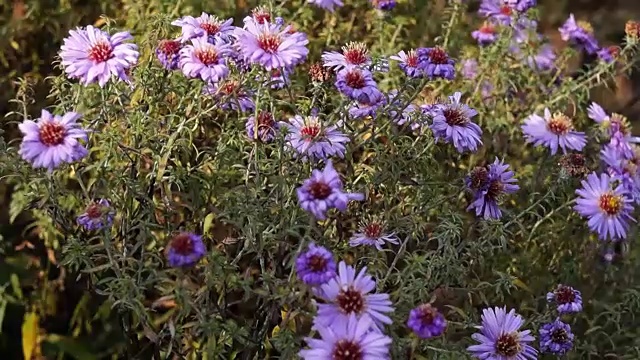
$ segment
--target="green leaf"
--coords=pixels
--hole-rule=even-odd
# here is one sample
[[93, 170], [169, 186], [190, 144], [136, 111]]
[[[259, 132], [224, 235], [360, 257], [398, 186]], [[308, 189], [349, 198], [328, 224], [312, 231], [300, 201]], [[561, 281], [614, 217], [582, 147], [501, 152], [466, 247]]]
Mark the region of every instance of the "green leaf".
[[75, 339], [68, 337], [61, 336], [56, 334], [48, 334], [44, 340], [48, 343], [59, 349], [59, 351], [63, 352], [79, 360], [93, 360], [97, 358], [85, 345]]
[[203, 227], [203, 234], [207, 234], [209, 231], [211, 227], [213, 221], [215, 217], [215, 215], [214, 213], [210, 213], [205, 217]]

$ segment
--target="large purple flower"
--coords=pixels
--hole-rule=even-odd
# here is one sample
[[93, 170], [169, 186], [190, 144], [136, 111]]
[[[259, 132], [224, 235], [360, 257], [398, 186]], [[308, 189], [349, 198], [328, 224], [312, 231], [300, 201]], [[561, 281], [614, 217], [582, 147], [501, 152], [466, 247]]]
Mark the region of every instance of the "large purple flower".
[[324, 67], [327, 67], [337, 71], [343, 68], [355, 66], [365, 68], [369, 66], [372, 62], [366, 44], [358, 42], [351, 42], [342, 47], [342, 52], [337, 52], [333, 51], [329, 52], [324, 52], [321, 56]]
[[536, 114], [531, 115], [525, 119], [524, 125], [522, 127], [527, 142], [531, 142], [536, 146], [542, 145], [550, 148], [552, 155], [556, 155], [559, 146], [566, 155], [568, 149], [581, 151], [586, 144], [586, 135], [582, 132], [578, 132], [573, 129], [573, 122], [569, 117], [559, 112], [552, 115], [548, 108], [544, 109], [544, 118]]
[[336, 264], [330, 251], [321, 246], [316, 246], [313, 242], [309, 246], [307, 251], [300, 254], [296, 259], [296, 268], [297, 274], [301, 281], [308, 285], [315, 286], [323, 285], [332, 279], [337, 275], [336, 268]]
[[469, 346], [467, 349], [475, 358], [489, 360], [533, 360], [537, 359], [537, 351], [529, 344], [535, 340], [530, 330], [519, 331], [525, 322], [520, 315], [516, 314], [514, 309], [507, 313], [505, 308], [488, 308], [483, 310], [482, 323], [479, 327], [480, 332], [472, 335], [472, 338], [481, 344]]
[[558, 318], [554, 321], [543, 325], [539, 330], [540, 338], [540, 351], [544, 353], [548, 353], [561, 356], [565, 354], [572, 349], [573, 345], [574, 334], [571, 331], [570, 325], [563, 322]]
[[576, 21], [574, 15], [570, 13], [570, 17], [566, 21], [559, 29], [563, 41], [571, 41], [583, 49], [590, 54], [595, 54], [600, 48], [594, 35], [592, 26], [588, 23], [583, 21]]
[[321, 220], [325, 220], [327, 211], [332, 208], [336, 208], [340, 211], [346, 211], [349, 200], [360, 201], [364, 200], [364, 194], [358, 193], [347, 193], [343, 192], [343, 185], [339, 175], [334, 168], [331, 160], [327, 160], [325, 168], [321, 171], [319, 170], [313, 170], [311, 177], [303, 182], [302, 186], [296, 190], [299, 203], [302, 209], [313, 214], [316, 219]]
[[338, 130], [336, 126], [328, 126], [323, 124], [318, 116], [310, 116], [304, 117], [297, 115], [293, 118], [289, 118], [289, 123], [283, 122], [280, 124], [289, 131], [286, 136], [287, 146], [295, 151], [297, 156], [299, 156], [303, 159], [326, 159], [331, 156], [344, 157], [346, 149], [345, 144], [350, 141], [349, 137]]
[[374, 279], [366, 273], [367, 267], [362, 268], [357, 274], [355, 269], [343, 261], [338, 264], [338, 275], [328, 282], [315, 290], [316, 295], [327, 302], [318, 305], [318, 313], [314, 320], [314, 327], [330, 327], [348, 319], [352, 314], [359, 318], [364, 317], [370, 317], [379, 330], [386, 324], [391, 324], [392, 320], [386, 314], [394, 310], [388, 294], [380, 294], [372, 293], [375, 289], [376, 284]]
[[371, 318], [364, 316], [359, 318], [352, 314], [337, 321], [330, 327], [324, 326], [316, 327], [321, 339], [305, 338], [305, 342], [309, 345], [309, 349], [301, 350], [299, 356], [304, 360], [390, 360], [389, 347], [392, 342], [391, 338], [379, 332], [371, 331], [373, 324]]
[[481, 216], [485, 219], [499, 219], [502, 215], [498, 203], [503, 195], [515, 193], [519, 188], [514, 177], [513, 171], [506, 171], [510, 166], [497, 158], [494, 162], [485, 168], [481, 167], [474, 168], [465, 180], [467, 187], [474, 192], [474, 197], [472, 202], [466, 210], [471, 210], [475, 209], [476, 216]]
[[615, 186], [611, 178], [608, 174], [600, 174], [592, 173], [588, 175], [587, 179], [582, 181], [582, 188], [577, 190], [576, 193], [579, 197], [574, 208], [581, 216], [588, 218], [588, 225], [591, 231], [597, 232], [600, 238], [604, 240], [611, 238], [612, 240], [625, 239], [629, 228], [629, 223], [634, 220], [631, 215], [633, 209], [631, 204], [632, 200], [629, 195], [623, 184], [619, 184]]
[[477, 115], [477, 111], [460, 102], [462, 94], [457, 91], [454, 95], [449, 97], [451, 103], [438, 106], [434, 109], [433, 121], [431, 128], [436, 139], [442, 138], [446, 142], [453, 143], [458, 152], [462, 153], [467, 150], [475, 152], [482, 143], [481, 137], [482, 131], [480, 127], [471, 121], [471, 118]]
[[180, 233], [172, 238], [165, 250], [169, 265], [173, 267], [189, 267], [195, 265], [206, 253], [206, 248], [202, 240], [202, 237], [198, 235], [190, 233]]
[[350, 98], [359, 102], [360, 103], [371, 104], [377, 102], [382, 95], [377, 86], [372, 74], [367, 70], [354, 67], [353, 67], [340, 70], [337, 75], [336, 86], [340, 91], [342, 93]]
[[173, 25], [181, 27], [181, 35], [180, 39], [182, 42], [186, 42], [192, 39], [205, 36], [209, 41], [214, 42], [216, 37], [217, 38], [227, 41], [233, 33], [234, 29], [232, 17], [223, 21], [216, 17], [203, 12], [199, 17], [195, 18], [192, 16], [186, 16], [171, 23]]
[[557, 310], [560, 314], [575, 313], [582, 311], [582, 301], [581, 292], [569, 286], [559, 284], [554, 291], [547, 293], [546, 298], [549, 303], [555, 303], [557, 307]]
[[449, 80], [455, 79], [455, 62], [449, 56], [445, 50], [439, 47], [435, 47], [433, 48], [419, 48], [417, 51], [418, 56], [423, 60], [421, 65], [426, 75], [431, 78], [443, 78]]
[[308, 41], [305, 34], [298, 32], [291, 32], [291, 27], [288, 26], [283, 29], [281, 25], [269, 23], [258, 24], [256, 21], [247, 21], [244, 29], [238, 28], [235, 33], [240, 51], [244, 58], [251, 63], [259, 64], [269, 71], [273, 69], [284, 68], [291, 68], [305, 60], [309, 51], [306, 47]]
[[447, 322], [442, 314], [434, 307], [430, 304], [423, 304], [411, 310], [408, 318], [407, 325], [416, 335], [423, 339], [427, 339], [439, 336], [443, 334], [447, 326]]
[[31, 120], [26, 120], [18, 126], [23, 135], [19, 153], [24, 160], [30, 162], [34, 168], [46, 168], [50, 171], [64, 163], [71, 163], [81, 159], [87, 155], [88, 151], [78, 140], [88, 141], [87, 131], [81, 128], [76, 122], [81, 116], [74, 112], [67, 113], [63, 116], [54, 115], [43, 109], [37, 123]]
[[218, 102], [219, 107], [225, 110], [234, 110], [242, 112], [249, 112], [255, 110], [255, 104], [252, 97], [253, 93], [237, 80], [229, 79], [220, 82], [207, 85], [203, 90], [204, 94], [212, 95]]
[[231, 53], [231, 46], [217, 38], [214, 43], [209, 42], [205, 37], [195, 38], [191, 40], [192, 44], [186, 46], [180, 50], [180, 67], [185, 75], [192, 78], [200, 78], [207, 82], [217, 82], [227, 77], [229, 73], [226, 57]]
[[65, 38], [60, 53], [61, 63], [69, 77], [79, 79], [85, 86], [97, 81], [102, 88], [114, 74], [123, 81], [129, 80], [126, 72], [129, 68], [136, 64], [139, 56], [137, 45], [125, 42], [134, 38], [127, 32], [119, 32], [111, 36], [107, 33], [92, 26], [69, 31], [69, 37]]
[[100, 199], [99, 201], [93, 202], [87, 207], [84, 213], [77, 217], [77, 223], [89, 231], [102, 229], [109, 226], [113, 223], [114, 215], [115, 215], [111, 208], [110, 203], [105, 199]]
[[345, 4], [340, 0], [307, 0], [307, 3], [313, 4], [325, 10], [327, 10], [331, 12], [334, 12], [336, 7], [341, 7]]

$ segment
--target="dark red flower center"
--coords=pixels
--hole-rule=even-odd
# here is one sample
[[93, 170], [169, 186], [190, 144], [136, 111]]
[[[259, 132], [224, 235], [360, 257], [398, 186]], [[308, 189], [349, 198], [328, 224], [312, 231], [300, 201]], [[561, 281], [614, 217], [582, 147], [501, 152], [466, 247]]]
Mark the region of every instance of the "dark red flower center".
[[88, 58], [94, 62], [97, 63], [105, 62], [113, 57], [113, 49], [110, 43], [104, 41], [100, 41], [95, 44], [89, 49]]
[[300, 133], [301, 131], [302, 138], [308, 141], [315, 138], [319, 135], [321, 130], [319, 125], [315, 124], [310, 124], [301, 128]]
[[239, 90], [240, 86], [239, 87], [239, 82], [234, 80], [229, 80], [223, 83], [223, 85], [219, 87], [219, 91], [226, 95], [231, 95], [235, 93]]
[[501, 335], [496, 342], [495, 347], [497, 354], [507, 357], [513, 357], [517, 355], [521, 350], [521, 346], [518, 340], [517, 334], [511, 333]]
[[480, 32], [484, 34], [494, 34], [496, 29], [495, 28], [493, 25], [487, 22], [485, 22], [479, 29]]
[[356, 342], [349, 340], [343, 340], [338, 341], [334, 346], [332, 354], [332, 360], [360, 360], [365, 359], [360, 345]]
[[363, 230], [364, 235], [369, 238], [374, 239], [379, 238], [381, 235], [383, 230], [383, 226], [380, 224], [376, 222], [371, 222], [365, 226]]
[[558, 113], [553, 115], [553, 116], [547, 123], [547, 127], [549, 131], [556, 135], [564, 135], [568, 133], [572, 128], [572, 122], [570, 118], [563, 114]]
[[192, 253], [194, 249], [194, 245], [192, 240], [189, 234], [179, 234], [172, 239], [170, 245], [173, 250], [178, 254], [183, 255], [188, 255]]
[[442, 111], [445, 118], [446, 123], [451, 126], [462, 126], [466, 124], [468, 120], [464, 113], [460, 109], [453, 107], [448, 107]]
[[431, 63], [436, 64], [447, 64], [449, 60], [447, 53], [442, 48], [436, 47], [429, 51], [428, 56]]
[[608, 192], [601, 195], [599, 199], [599, 206], [602, 211], [611, 216], [616, 215], [620, 212], [622, 208], [624, 203], [622, 197], [614, 194], [610, 192]]
[[560, 286], [555, 292], [555, 301], [559, 304], [565, 304], [572, 303], [575, 299], [575, 295], [574, 290], [567, 286]]
[[208, 35], [211, 36], [216, 34], [220, 31], [221, 27], [219, 23], [201, 23], [199, 27], [205, 30]]
[[419, 316], [421, 323], [426, 325], [431, 324], [432, 324], [437, 314], [437, 312], [435, 308], [434, 308], [429, 304], [424, 304], [419, 306]]
[[272, 34], [261, 34], [258, 39], [258, 46], [264, 51], [268, 53], [275, 53], [278, 49], [282, 41], [282, 40], [278, 35]]
[[158, 48], [160, 52], [168, 56], [177, 54], [181, 48], [181, 46], [180, 42], [173, 40], [161, 40], [158, 45]]
[[92, 219], [96, 219], [102, 217], [102, 207], [100, 204], [96, 203], [92, 203], [87, 207], [85, 211], [87, 216]]
[[609, 46], [607, 49], [607, 50], [612, 57], [616, 58], [620, 55], [620, 51], [621, 51], [620, 47], [613, 45], [615, 46]]
[[502, 194], [504, 190], [504, 185], [500, 180], [496, 179], [495, 179], [490, 182], [487, 192], [486, 197], [490, 200], [497, 200]]
[[327, 184], [323, 182], [316, 181], [309, 186], [309, 192], [313, 197], [314, 199], [323, 200], [327, 198], [332, 192], [332, 191], [331, 187]]
[[269, 112], [264, 111], [260, 111], [257, 118], [258, 126], [261, 128], [265, 127], [270, 128], [272, 128], [275, 124], [274, 118], [272, 114]]
[[348, 72], [345, 77], [345, 81], [348, 86], [355, 89], [360, 89], [364, 87], [365, 85], [365, 79], [362, 73], [358, 70], [354, 70]]
[[195, 50], [195, 56], [200, 62], [206, 66], [209, 66], [218, 63], [218, 54], [216, 50], [212, 46], [208, 46], [203, 48]]
[[368, 49], [364, 43], [353, 42], [346, 45], [343, 49], [343, 54], [346, 60], [349, 64], [356, 65], [360, 65], [365, 64], [368, 60]]
[[311, 270], [315, 272], [320, 272], [325, 271], [328, 262], [326, 258], [321, 255], [317, 254], [315, 254], [310, 257], [308, 261], [308, 265]]
[[474, 189], [479, 189], [485, 186], [489, 179], [489, 173], [487, 167], [475, 167], [469, 174], [470, 183], [470, 187]]
[[507, 16], [511, 16], [512, 12], [512, 8], [510, 6], [506, 5], [502, 5], [500, 8], [500, 14], [503, 15]]
[[271, 77], [274, 78], [280, 77], [282, 76], [282, 72], [278, 69], [273, 69], [271, 72]]
[[252, 15], [255, 20], [258, 24], [262, 24], [267, 23], [271, 21], [271, 15], [269, 11], [266, 8], [262, 7], [258, 7], [252, 11]]
[[66, 130], [63, 125], [56, 122], [47, 122], [40, 126], [39, 135], [41, 143], [47, 146], [55, 146], [63, 143], [66, 134]]
[[353, 313], [358, 314], [364, 310], [365, 304], [364, 298], [361, 292], [356, 290], [352, 287], [350, 287], [346, 290], [341, 290], [336, 299], [338, 306], [342, 313], [347, 314]]
[[419, 59], [417, 54], [415, 50], [412, 50], [408, 52], [406, 60], [406, 65], [410, 67], [414, 67], [414, 68], [418, 66]]
[[558, 343], [560, 344], [565, 343], [568, 339], [569, 338], [568, 334], [565, 329], [555, 329], [551, 334], [551, 338], [554, 343]]

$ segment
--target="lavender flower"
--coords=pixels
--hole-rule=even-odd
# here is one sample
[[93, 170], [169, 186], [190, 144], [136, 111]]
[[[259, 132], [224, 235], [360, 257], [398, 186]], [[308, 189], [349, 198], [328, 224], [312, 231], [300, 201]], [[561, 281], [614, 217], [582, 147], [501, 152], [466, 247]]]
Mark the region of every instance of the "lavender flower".
[[458, 152], [462, 153], [467, 150], [475, 152], [482, 143], [481, 137], [482, 131], [480, 127], [471, 121], [471, 118], [477, 115], [477, 111], [460, 102], [461, 95], [460, 91], [453, 94], [455, 95], [449, 97], [451, 103], [441, 105], [435, 108], [433, 120], [431, 127], [436, 140], [442, 138], [445, 142], [453, 144]]
[[372, 64], [367, 46], [363, 43], [355, 42], [351, 42], [342, 47], [342, 53], [338, 52], [324, 52], [321, 57], [324, 67], [327, 67], [337, 71], [343, 68], [352, 66], [364, 68]]
[[135, 44], [125, 43], [133, 37], [127, 32], [119, 32], [111, 36], [107, 33], [92, 26], [69, 31], [69, 37], [65, 38], [60, 53], [61, 62], [69, 78], [77, 78], [86, 86], [97, 81], [101, 88], [108, 82], [113, 74], [123, 81], [128, 79], [125, 71], [137, 63], [139, 53]]
[[422, 67], [427, 76], [431, 78], [442, 78], [450, 80], [454, 79], [455, 75], [455, 62], [451, 59], [449, 57], [445, 50], [439, 47], [435, 47], [433, 48], [421, 48], [417, 50], [418, 56], [424, 60]]
[[597, 51], [597, 55], [599, 59], [607, 63], [612, 63], [616, 60], [620, 53], [620, 48], [617, 46], [607, 46], [609, 47], [604, 47]]
[[50, 171], [64, 163], [71, 163], [81, 159], [87, 155], [88, 151], [78, 140], [88, 141], [87, 131], [83, 129], [76, 123], [81, 115], [74, 112], [69, 112], [62, 116], [54, 115], [43, 109], [37, 123], [31, 120], [26, 120], [19, 125], [19, 129], [23, 135], [19, 153], [24, 160], [30, 162], [34, 168], [46, 168]]
[[218, 39], [227, 41], [233, 33], [234, 29], [232, 17], [223, 21], [215, 16], [202, 12], [201, 16], [195, 18], [192, 16], [186, 16], [171, 23], [172, 25], [181, 27], [181, 35], [180, 40], [183, 42], [187, 42], [195, 38], [206, 36], [207, 41], [214, 43]]
[[297, 115], [293, 118], [289, 118], [289, 123], [284, 122], [280, 124], [289, 131], [286, 136], [287, 146], [292, 149], [300, 156], [304, 159], [308, 158], [315, 159], [326, 159], [331, 156], [344, 157], [346, 149], [345, 144], [350, 141], [348, 136], [339, 131], [336, 126], [327, 126], [323, 124], [317, 116], [308, 116], [304, 118], [301, 116]]
[[608, 167], [607, 169], [608, 173], [612, 176], [612, 180], [621, 182], [625, 189], [635, 202], [640, 204], [640, 147], [636, 145], [630, 145], [632, 150], [630, 154], [616, 150], [613, 146], [606, 146], [601, 152], [601, 158]]
[[84, 213], [77, 217], [77, 223], [89, 231], [102, 229], [109, 226], [113, 223], [114, 213], [111, 209], [110, 204], [106, 199], [100, 199], [99, 201], [91, 203], [86, 209]]
[[192, 45], [186, 45], [180, 52], [180, 66], [184, 74], [189, 77], [194, 78], [198, 77], [207, 82], [217, 82], [227, 77], [229, 73], [225, 56], [230, 55], [231, 49], [230, 45], [223, 42], [217, 38], [214, 43], [209, 42], [205, 37], [201, 38], [195, 38], [191, 40]]
[[559, 112], [552, 115], [549, 109], [545, 108], [544, 113], [544, 118], [534, 114], [526, 118], [522, 128], [527, 142], [534, 143], [535, 146], [543, 145], [551, 148], [551, 155], [556, 155], [559, 146], [562, 149], [563, 153], [567, 154], [567, 149], [581, 151], [586, 144], [586, 135], [582, 132], [574, 131], [572, 120], [567, 116]]
[[367, 104], [375, 103], [383, 95], [378, 89], [376, 82], [373, 80], [373, 76], [370, 71], [354, 67], [353, 67], [340, 70], [337, 75], [337, 79], [335, 84], [339, 91], [350, 98], [359, 102]]
[[371, 317], [376, 328], [381, 329], [384, 324], [391, 324], [392, 320], [385, 314], [394, 311], [388, 294], [370, 294], [375, 288], [375, 280], [366, 273], [366, 266], [356, 274], [356, 270], [343, 261], [338, 264], [338, 275], [322, 286], [315, 289], [316, 295], [328, 303], [317, 304], [318, 310], [314, 323], [314, 328], [333, 327], [347, 320], [350, 316], [354, 315], [359, 319], [365, 317]]
[[331, 252], [322, 246], [316, 246], [313, 242], [309, 246], [307, 251], [299, 255], [296, 260], [296, 269], [298, 278], [306, 284], [313, 286], [319, 286], [326, 283], [337, 275], [336, 269], [336, 265]]
[[555, 65], [556, 55], [553, 46], [549, 44], [544, 44], [539, 47], [538, 51], [535, 55], [529, 56], [526, 59], [527, 64], [534, 70], [540, 72], [554, 70], [556, 69]]
[[588, 175], [587, 179], [582, 181], [582, 188], [575, 191], [580, 196], [576, 201], [576, 206], [573, 208], [582, 216], [588, 218], [588, 225], [591, 231], [597, 232], [600, 238], [604, 240], [610, 238], [614, 240], [626, 238], [630, 221], [635, 221], [630, 214], [633, 209], [631, 205], [632, 200], [622, 184], [617, 185], [615, 188], [611, 178], [608, 174], [600, 174], [592, 173]]
[[479, 327], [480, 332], [472, 335], [472, 338], [481, 344], [469, 346], [467, 349], [475, 357], [479, 359], [496, 359], [504, 360], [508, 359], [519, 360], [533, 360], [537, 359], [537, 351], [529, 344], [535, 340], [530, 330], [519, 331], [524, 323], [524, 319], [513, 310], [507, 313], [505, 308], [499, 308], [497, 307], [493, 309], [489, 308], [483, 310], [482, 323]]
[[372, 103], [360, 103], [356, 101], [348, 110], [350, 116], [355, 119], [368, 117], [369, 116], [375, 116], [379, 108], [383, 106], [387, 103], [387, 99], [383, 96], [381, 96]]
[[385, 11], [389, 11], [393, 9], [397, 4], [396, 0], [370, 0], [370, 1], [374, 7], [375, 7], [379, 10]]
[[557, 311], [561, 314], [572, 313], [576, 313], [582, 311], [582, 301], [581, 292], [569, 286], [563, 285], [558, 285], [556, 289], [552, 292], [547, 293], [547, 301], [550, 303], [555, 303], [557, 307]]
[[497, 158], [492, 165], [491, 163], [487, 168], [476, 167], [470, 174], [465, 181], [468, 188], [474, 191], [474, 198], [467, 210], [475, 209], [476, 216], [481, 216], [485, 219], [499, 219], [502, 215], [498, 202], [503, 195], [515, 193], [519, 189], [519, 185], [513, 184], [518, 181], [514, 177], [513, 171], [506, 171], [510, 166], [505, 164]]
[[543, 325], [539, 331], [540, 335], [540, 351], [544, 353], [548, 353], [560, 356], [565, 354], [572, 349], [573, 345], [574, 334], [571, 331], [570, 325], [563, 322], [558, 318], [554, 321]]
[[[273, 115], [269, 112], [263, 111], [259, 111], [257, 117], [253, 116], [249, 117], [245, 125], [248, 137], [252, 140], [257, 140], [266, 143], [271, 142], [276, 137], [276, 133], [279, 128], [279, 124], [275, 121]], [[256, 125], [259, 131], [256, 134]]]
[[254, 8], [251, 13], [251, 17], [245, 17], [244, 22], [251, 20], [255, 21], [258, 24], [262, 24], [271, 22], [272, 15], [268, 8], [264, 6], [259, 6], [255, 8]]
[[227, 80], [217, 83], [207, 85], [203, 90], [204, 94], [212, 95], [217, 100], [220, 107], [225, 110], [233, 110], [243, 112], [250, 112], [255, 110], [255, 104], [252, 98], [253, 93], [236, 80], [227, 79]]
[[504, 0], [505, 4], [511, 7], [519, 12], [525, 12], [531, 8], [535, 7], [537, 2], [537, 0]]
[[182, 44], [178, 41], [172, 40], [161, 40], [158, 45], [155, 51], [156, 56], [164, 68], [168, 70], [175, 70], [179, 68], [179, 53], [182, 48]]
[[570, 14], [570, 16], [566, 21], [559, 29], [563, 41], [571, 41], [590, 54], [595, 54], [600, 49], [597, 41], [593, 33], [593, 29], [589, 23], [582, 21], [576, 21], [573, 14]]
[[336, 7], [341, 7], [345, 4], [340, 0], [307, 0], [307, 3], [313, 4], [325, 10], [332, 12], [334, 12]]
[[390, 360], [389, 351], [389, 346], [393, 340], [380, 332], [370, 331], [373, 324], [371, 318], [364, 316], [359, 318], [352, 314], [336, 322], [330, 327], [321, 326], [316, 329], [322, 339], [305, 338], [305, 342], [309, 345], [309, 349], [301, 350], [299, 356], [305, 360], [349, 360], [353, 359], [364, 360]]
[[497, 40], [497, 30], [495, 26], [490, 22], [486, 21], [479, 29], [472, 32], [472, 36], [479, 44], [484, 46], [489, 45], [493, 43]]
[[507, 4], [502, 0], [482, 0], [479, 10], [479, 14], [499, 24], [504, 25], [511, 25], [512, 17], [515, 12], [515, 9]]
[[175, 267], [189, 267], [195, 265], [206, 253], [206, 248], [202, 240], [202, 237], [198, 235], [190, 233], [180, 233], [172, 238], [165, 251], [170, 266]]
[[382, 251], [382, 247], [385, 243], [398, 244], [398, 237], [393, 233], [385, 233], [385, 228], [383, 223], [376, 221], [370, 221], [360, 227], [360, 231], [353, 235], [349, 241], [349, 245], [353, 247], [359, 246], [361, 245], [374, 246], [377, 250]]
[[364, 194], [358, 193], [347, 193], [343, 192], [343, 185], [339, 175], [334, 168], [331, 160], [327, 160], [325, 168], [322, 171], [318, 170], [313, 170], [311, 177], [305, 181], [296, 191], [301, 208], [310, 213], [318, 220], [325, 220], [327, 211], [332, 208], [335, 208], [342, 212], [346, 211], [348, 202], [352, 200], [356, 201], [360, 201], [364, 200]]
[[236, 36], [240, 51], [245, 59], [252, 63], [258, 64], [264, 67], [267, 71], [280, 68], [290, 68], [304, 61], [309, 52], [306, 46], [309, 42], [303, 33], [295, 32], [290, 32], [291, 28], [290, 26], [283, 28], [277, 24], [265, 23], [261, 24], [251, 21], [245, 23], [245, 29], [236, 29]]
[[435, 308], [429, 304], [423, 304], [410, 311], [409, 318], [406, 325], [419, 337], [423, 339], [427, 339], [439, 336], [443, 334], [447, 326], [447, 323], [443, 315]]
[[421, 60], [418, 55], [416, 50], [412, 49], [405, 53], [405, 51], [401, 51], [395, 56], [391, 56], [390, 59], [395, 60], [399, 62], [399, 66], [403, 71], [406, 75], [412, 78], [420, 78], [424, 77], [424, 72], [420, 65]]

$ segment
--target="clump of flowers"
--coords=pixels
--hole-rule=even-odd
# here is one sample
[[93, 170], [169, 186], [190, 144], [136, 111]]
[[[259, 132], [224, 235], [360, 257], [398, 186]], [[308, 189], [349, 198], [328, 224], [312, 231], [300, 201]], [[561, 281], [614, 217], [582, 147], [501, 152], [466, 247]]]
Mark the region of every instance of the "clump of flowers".
[[465, 180], [466, 185], [473, 193], [473, 202], [469, 205], [468, 210], [475, 210], [476, 215], [485, 219], [499, 219], [503, 216], [498, 204], [502, 196], [515, 193], [519, 188], [514, 177], [513, 171], [508, 171], [509, 166], [502, 161], [496, 158], [494, 162], [485, 168], [483, 167], [477, 167], [473, 169]]
[[330, 157], [344, 157], [346, 149], [345, 144], [350, 141], [349, 137], [339, 131], [337, 127], [333, 125], [325, 125], [318, 116], [310, 116], [304, 117], [297, 115], [290, 119], [288, 123], [282, 122], [281, 124], [287, 131], [286, 139], [288, 147], [295, 151], [296, 155], [303, 158], [322, 159], [326, 159]]

